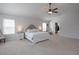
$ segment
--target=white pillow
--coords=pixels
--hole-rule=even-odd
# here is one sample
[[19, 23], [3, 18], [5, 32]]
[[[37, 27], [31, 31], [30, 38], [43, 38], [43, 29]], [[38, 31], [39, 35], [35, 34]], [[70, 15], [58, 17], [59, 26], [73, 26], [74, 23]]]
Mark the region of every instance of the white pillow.
[[38, 32], [38, 30], [36, 29], [32, 29], [31, 32]]
[[28, 29], [27, 32], [38, 32], [38, 30], [36, 29]]
[[27, 32], [30, 32], [30, 29], [27, 29]]

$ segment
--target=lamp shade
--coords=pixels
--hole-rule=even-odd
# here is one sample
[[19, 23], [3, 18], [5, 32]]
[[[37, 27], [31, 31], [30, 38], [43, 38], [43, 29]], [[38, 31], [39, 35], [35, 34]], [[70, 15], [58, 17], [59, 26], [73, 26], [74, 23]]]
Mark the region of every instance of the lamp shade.
[[17, 32], [22, 32], [22, 26], [20, 24], [17, 28]]
[[40, 30], [42, 30], [42, 26], [40, 24], [38, 28]]

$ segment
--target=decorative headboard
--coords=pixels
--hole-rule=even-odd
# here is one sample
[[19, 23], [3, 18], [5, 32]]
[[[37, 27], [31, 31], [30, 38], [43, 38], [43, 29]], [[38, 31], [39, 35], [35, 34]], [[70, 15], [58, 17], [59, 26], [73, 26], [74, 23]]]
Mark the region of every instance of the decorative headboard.
[[26, 29], [25, 27], [25, 31], [28, 29], [36, 29], [38, 28], [34, 25], [33, 24], [29, 25]]

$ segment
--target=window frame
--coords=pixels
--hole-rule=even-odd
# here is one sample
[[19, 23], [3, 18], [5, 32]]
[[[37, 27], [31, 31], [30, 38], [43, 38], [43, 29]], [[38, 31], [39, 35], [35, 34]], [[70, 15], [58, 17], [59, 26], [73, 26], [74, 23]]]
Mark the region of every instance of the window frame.
[[[43, 22], [42, 25], [42, 31], [45, 31], [46, 33], [47, 29], [47, 23]], [[44, 27], [45, 27], [45, 28], [44, 29]]]
[[[14, 29], [16, 28], [15, 25], [15, 19], [10, 19], [7, 18], [3, 19], [3, 34], [15, 34], [16, 30]], [[5, 32], [5, 27], [7, 27], [7, 28], [11, 26], [12, 25], [8, 26], [5, 26], [5, 21], [6, 23], [5, 19], [6, 20], [10, 21], [9, 20], [11, 21], [12, 20], [14, 25], [12, 26], [13, 28], [13, 32]]]

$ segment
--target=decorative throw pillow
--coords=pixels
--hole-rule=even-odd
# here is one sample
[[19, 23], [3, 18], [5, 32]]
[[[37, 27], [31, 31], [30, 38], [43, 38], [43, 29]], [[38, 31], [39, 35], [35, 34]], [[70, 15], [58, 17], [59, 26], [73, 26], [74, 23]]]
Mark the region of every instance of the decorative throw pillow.
[[30, 32], [30, 29], [27, 29], [27, 32]]
[[38, 30], [36, 29], [28, 29], [27, 32], [38, 32]]
[[31, 32], [38, 32], [37, 29], [32, 29]]

